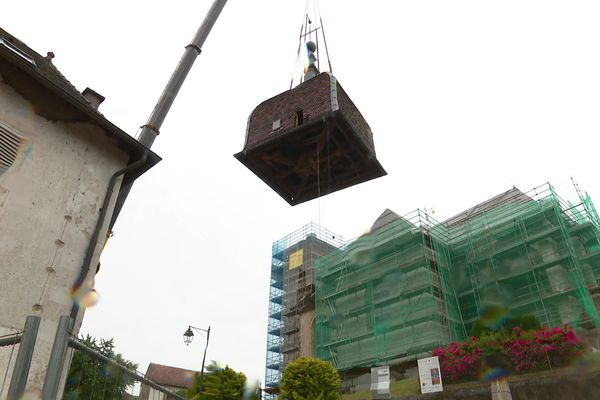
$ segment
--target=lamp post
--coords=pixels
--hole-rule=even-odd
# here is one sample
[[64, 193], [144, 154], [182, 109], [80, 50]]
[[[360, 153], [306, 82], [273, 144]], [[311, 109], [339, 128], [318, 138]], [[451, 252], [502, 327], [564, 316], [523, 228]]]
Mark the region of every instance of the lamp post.
[[204, 388], [203, 385], [204, 384], [203, 379], [205, 363], [207, 348], [208, 348], [210, 333], [210, 326], [206, 329], [199, 328], [191, 326], [188, 326], [188, 328], [183, 335], [184, 339], [184, 343], [189, 346], [193, 339], [194, 335], [193, 330], [206, 333], [207, 334], [206, 341], [206, 346], [205, 346], [200, 374], [200, 393], [202, 393]]

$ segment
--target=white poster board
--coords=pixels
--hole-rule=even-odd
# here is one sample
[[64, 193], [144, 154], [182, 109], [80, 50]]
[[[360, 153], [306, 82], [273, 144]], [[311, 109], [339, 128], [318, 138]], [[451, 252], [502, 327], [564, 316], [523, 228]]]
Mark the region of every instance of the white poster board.
[[383, 366], [381, 367], [371, 367], [371, 389], [372, 399], [390, 399], [390, 371], [389, 366]]
[[418, 360], [418, 366], [421, 391], [423, 394], [443, 391], [442, 378], [438, 356], [427, 358]]

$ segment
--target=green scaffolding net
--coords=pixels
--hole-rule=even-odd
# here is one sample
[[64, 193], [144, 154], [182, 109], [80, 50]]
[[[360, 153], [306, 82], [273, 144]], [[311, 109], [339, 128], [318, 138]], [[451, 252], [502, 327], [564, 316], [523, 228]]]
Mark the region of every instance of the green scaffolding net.
[[556, 326], [566, 323], [585, 328], [600, 327], [600, 317], [597, 310], [600, 305], [600, 221], [589, 196], [578, 193], [579, 200], [574, 205], [561, 199], [549, 183], [526, 194], [515, 189], [440, 224], [420, 210], [403, 217], [388, 215], [367, 234], [318, 260], [316, 272], [316, 357], [332, 361], [340, 370], [377, 365], [401, 363], [429, 354], [435, 347], [463, 339], [470, 333], [473, 322], [478, 321], [494, 330], [509, 318], [522, 315], [534, 315], [543, 325]]

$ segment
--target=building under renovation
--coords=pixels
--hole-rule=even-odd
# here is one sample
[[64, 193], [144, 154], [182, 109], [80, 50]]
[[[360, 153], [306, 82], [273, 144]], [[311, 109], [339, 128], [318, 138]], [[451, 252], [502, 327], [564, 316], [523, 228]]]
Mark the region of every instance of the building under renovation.
[[[315, 331], [315, 356], [332, 362], [344, 374], [346, 389], [360, 386], [360, 375], [367, 373], [370, 366], [391, 365], [393, 374], [405, 370], [415, 359], [429, 355], [435, 347], [465, 338], [470, 333], [472, 324], [478, 320], [491, 329], [498, 327], [508, 318], [528, 314], [535, 315], [542, 324], [556, 326], [565, 323], [575, 325], [588, 340], [597, 340], [596, 330], [600, 325], [598, 310], [600, 306], [600, 219], [589, 196], [577, 190], [577, 201], [571, 203], [560, 197], [552, 185], [548, 184], [526, 193], [514, 188], [440, 223], [420, 210], [401, 217], [387, 209], [376, 221], [368, 234], [348, 243], [330, 243], [333, 247], [313, 265], [316, 280], [315, 309], [310, 320], [294, 320], [292, 329], [284, 313], [276, 320], [274, 294], [286, 299], [285, 274], [275, 275], [275, 265], [280, 262], [282, 271], [289, 271], [296, 245], [307, 235], [297, 234], [296, 241], [279, 241], [274, 244], [271, 294], [270, 329], [277, 326], [278, 337], [270, 330], [266, 385], [276, 388], [283, 368], [298, 352], [286, 358], [286, 350], [300, 341], [299, 347], [309, 346], [311, 342], [303, 343], [302, 336], [292, 338], [282, 334], [291, 330], [299, 332]], [[278, 292], [273, 291], [277, 276], [281, 276]]]
[[267, 343], [266, 372], [265, 384], [268, 396], [276, 391], [283, 371], [288, 362], [300, 357], [313, 357], [315, 345], [314, 338], [315, 308], [315, 267], [317, 259], [342, 246], [344, 240], [337, 235], [311, 223], [273, 243], [272, 254]]
[[319, 260], [317, 270], [317, 318], [316, 357], [329, 360], [341, 370], [397, 363], [431, 351], [436, 345], [465, 338], [465, 328], [462, 320], [457, 296], [452, 286], [451, 258], [449, 245], [430, 229], [426, 214], [418, 211], [402, 218], [387, 209], [375, 223], [369, 233]]

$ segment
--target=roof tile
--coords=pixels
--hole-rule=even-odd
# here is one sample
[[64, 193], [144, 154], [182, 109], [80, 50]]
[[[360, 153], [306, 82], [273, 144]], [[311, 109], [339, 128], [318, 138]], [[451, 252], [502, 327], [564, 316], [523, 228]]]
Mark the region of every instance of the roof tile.
[[160, 385], [181, 388], [187, 388], [192, 384], [194, 376], [199, 372], [197, 371], [190, 370], [153, 363], [150, 363], [146, 373], [146, 378], [151, 380]]

